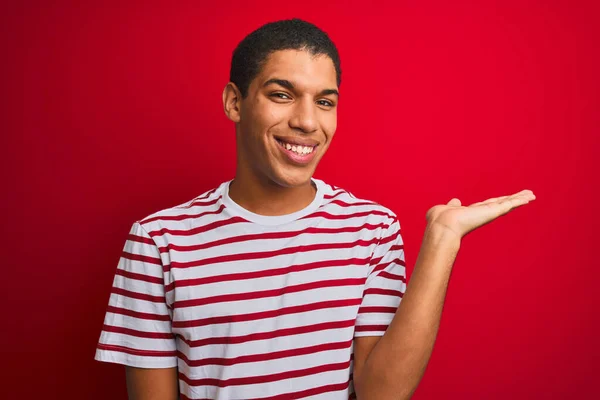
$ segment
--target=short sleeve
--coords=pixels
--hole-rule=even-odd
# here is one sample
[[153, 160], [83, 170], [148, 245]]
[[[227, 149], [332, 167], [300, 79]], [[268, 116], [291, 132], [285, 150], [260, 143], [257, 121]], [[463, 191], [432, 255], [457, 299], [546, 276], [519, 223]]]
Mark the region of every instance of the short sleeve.
[[117, 267], [101, 334], [96, 350], [95, 360], [143, 368], [165, 368], [178, 366], [175, 340], [171, 327], [172, 314], [166, 303], [163, 267], [159, 249], [149, 235], [137, 221], [132, 226]]
[[373, 253], [370, 264], [370, 271], [366, 281], [362, 300], [355, 323], [355, 337], [368, 336], [382, 336], [393, 318], [406, 288], [406, 275], [404, 251], [404, 245], [400, 231], [400, 225], [396, 217], [382, 236]]

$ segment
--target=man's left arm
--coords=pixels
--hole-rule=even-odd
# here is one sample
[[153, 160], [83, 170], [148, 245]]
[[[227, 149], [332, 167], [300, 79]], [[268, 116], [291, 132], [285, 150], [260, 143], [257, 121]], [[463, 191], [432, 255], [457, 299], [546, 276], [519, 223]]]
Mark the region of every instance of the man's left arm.
[[358, 337], [354, 339], [354, 385], [358, 400], [408, 399], [412, 395], [423, 375], [431, 354], [437, 333], [451, 270], [459, 244], [449, 236], [445, 236], [443, 231], [432, 229], [425, 234], [416, 264], [411, 278], [394, 317], [383, 336]]
[[458, 199], [452, 199], [448, 204], [431, 207], [426, 216], [428, 222], [412, 276], [392, 321], [382, 337], [359, 337], [354, 339], [354, 366], [353, 381], [358, 400], [390, 400], [409, 399], [416, 389], [423, 375], [432, 352], [439, 326], [445, 298], [453, 264], [460, 247], [461, 238], [473, 230], [536, 198], [530, 190], [524, 190], [513, 195], [494, 198], [463, 207]]

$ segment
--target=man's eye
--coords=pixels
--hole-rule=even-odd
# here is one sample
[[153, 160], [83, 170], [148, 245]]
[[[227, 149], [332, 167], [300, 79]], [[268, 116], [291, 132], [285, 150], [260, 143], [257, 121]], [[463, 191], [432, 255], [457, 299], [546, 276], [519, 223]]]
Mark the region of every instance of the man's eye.
[[327, 100], [320, 100], [317, 102], [321, 105], [331, 107], [333, 106], [333, 103]]
[[287, 94], [279, 92], [271, 94], [271, 97], [276, 97], [282, 99], [290, 99], [290, 98]]

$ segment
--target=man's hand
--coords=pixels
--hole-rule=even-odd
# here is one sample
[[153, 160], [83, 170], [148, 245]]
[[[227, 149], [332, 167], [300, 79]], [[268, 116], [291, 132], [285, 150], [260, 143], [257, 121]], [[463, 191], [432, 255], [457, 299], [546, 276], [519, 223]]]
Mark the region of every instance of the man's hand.
[[466, 206], [462, 206], [459, 199], [454, 198], [445, 205], [437, 205], [428, 210], [426, 217], [429, 226], [438, 226], [446, 229], [460, 239], [473, 230], [478, 228], [509, 212], [514, 209], [528, 203], [536, 198], [531, 190], [524, 190], [512, 195], [492, 198]]

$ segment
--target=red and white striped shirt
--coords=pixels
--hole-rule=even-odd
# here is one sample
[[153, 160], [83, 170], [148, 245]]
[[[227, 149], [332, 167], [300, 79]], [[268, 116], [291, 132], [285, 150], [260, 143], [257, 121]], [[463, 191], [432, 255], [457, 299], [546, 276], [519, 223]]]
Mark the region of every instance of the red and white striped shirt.
[[147, 368], [178, 367], [181, 399], [348, 399], [353, 394], [352, 371], [353, 338], [360, 336], [382, 336], [391, 321], [406, 288], [405, 260], [399, 222], [395, 214], [381, 205], [356, 198], [346, 191], [313, 178], [317, 191], [314, 201], [303, 210], [283, 216], [264, 216], [252, 213], [233, 202], [227, 195], [230, 181], [184, 204], [163, 210], [133, 224], [117, 268], [102, 331], [95, 356], [97, 360]]

